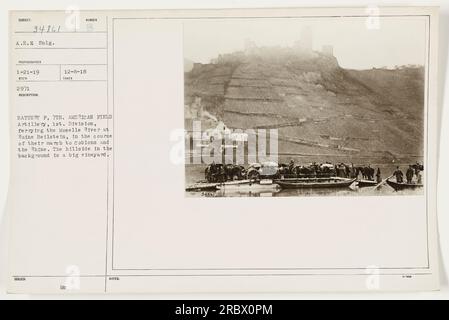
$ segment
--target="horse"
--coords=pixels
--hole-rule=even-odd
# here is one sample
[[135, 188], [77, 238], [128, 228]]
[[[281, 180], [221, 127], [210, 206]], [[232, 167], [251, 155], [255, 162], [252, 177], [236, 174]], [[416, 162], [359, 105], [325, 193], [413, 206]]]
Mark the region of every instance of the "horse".
[[328, 163], [326, 163], [320, 165], [319, 170], [320, 175], [325, 176], [335, 176], [336, 174], [335, 166], [332, 165]]
[[339, 177], [348, 177], [349, 175], [349, 166], [348, 166], [343, 163], [339, 163], [341, 164], [335, 165], [336, 176], [337, 175]]
[[224, 167], [224, 173], [226, 177], [227, 180], [240, 180], [244, 178], [245, 174], [245, 169], [243, 166], [231, 164], [226, 164]]
[[205, 179], [209, 182], [225, 182], [226, 180], [226, 175], [224, 166], [221, 164], [217, 164], [213, 163], [206, 167], [205, 172]]
[[294, 174], [296, 174], [298, 176], [303, 176], [307, 177], [316, 176], [316, 171], [314, 167], [308, 167], [297, 165], [294, 169]]

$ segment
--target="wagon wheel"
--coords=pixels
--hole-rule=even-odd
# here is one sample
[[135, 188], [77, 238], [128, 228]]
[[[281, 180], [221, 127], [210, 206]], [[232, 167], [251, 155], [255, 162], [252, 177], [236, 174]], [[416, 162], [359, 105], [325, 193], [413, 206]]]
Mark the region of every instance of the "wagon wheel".
[[259, 179], [260, 175], [261, 174], [257, 171], [256, 170], [248, 172], [248, 174], [247, 178], [251, 180], [258, 179]]

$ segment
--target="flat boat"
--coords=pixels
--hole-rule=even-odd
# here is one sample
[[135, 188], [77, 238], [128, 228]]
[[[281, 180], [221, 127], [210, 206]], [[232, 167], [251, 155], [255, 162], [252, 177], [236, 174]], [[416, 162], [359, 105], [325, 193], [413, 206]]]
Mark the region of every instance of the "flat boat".
[[389, 185], [394, 189], [397, 191], [408, 189], [412, 189], [411, 190], [423, 187], [423, 184], [413, 183], [409, 184], [411, 183], [402, 182], [404, 183], [399, 183], [390, 179], [387, 179], [386, 181], [388, 185]]
[[280, 190], [280, 186], [276, 183], [273, 183], [273, 181], [268, 179], [264, 179], [262, 180], [245, 180], [230, 182], [226, 182], [216, 186], [217, 189], [226, 192], [255, 192], [259, 193], [264, 192], [276, 192]]
[[283, 188], [287, 189], [318, 188], [346, 188], [356, 181], [356, 178], [352, 179], [339, 177], [331, 177], [329, 178], [306, 178], [288, 179], [284, 179], [274, 180], [274, 182], [278, 184]]

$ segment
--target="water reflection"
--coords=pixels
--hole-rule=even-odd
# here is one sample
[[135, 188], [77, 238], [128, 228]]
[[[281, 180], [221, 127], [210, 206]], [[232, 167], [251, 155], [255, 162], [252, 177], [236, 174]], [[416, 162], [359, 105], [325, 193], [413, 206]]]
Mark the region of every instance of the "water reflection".
[[267, 191], [237, 191], [221, 190], [202, 192], [186, 192], [187, 197], [292, 197], [315, 196], [374, 196], [397, 195], [423, 195], [423, 188], [419, 188], [414, 190], [406, 190], [396, 191], [391, 187], [385, 184], [375, 189], [371, 187], [358, 188], [354, 183], [350, 188], [320, 188], [298, 189], [279, 189]]

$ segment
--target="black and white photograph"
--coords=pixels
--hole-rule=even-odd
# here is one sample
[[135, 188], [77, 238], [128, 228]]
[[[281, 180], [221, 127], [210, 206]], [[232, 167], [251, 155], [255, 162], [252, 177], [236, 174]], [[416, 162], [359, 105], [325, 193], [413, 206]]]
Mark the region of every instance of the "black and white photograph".
[[380, 15], [369, 17], [317, 17], [229, 19], [204, 19], [183, 22], [184, 46], [184, 111], [186, 137], [186, 195], [196, 197], [288, 196], [420, 195], [424, 193], [425, 176], [426, 66], [427, 52], [425, 17], [403, 17], [399, 19]]

